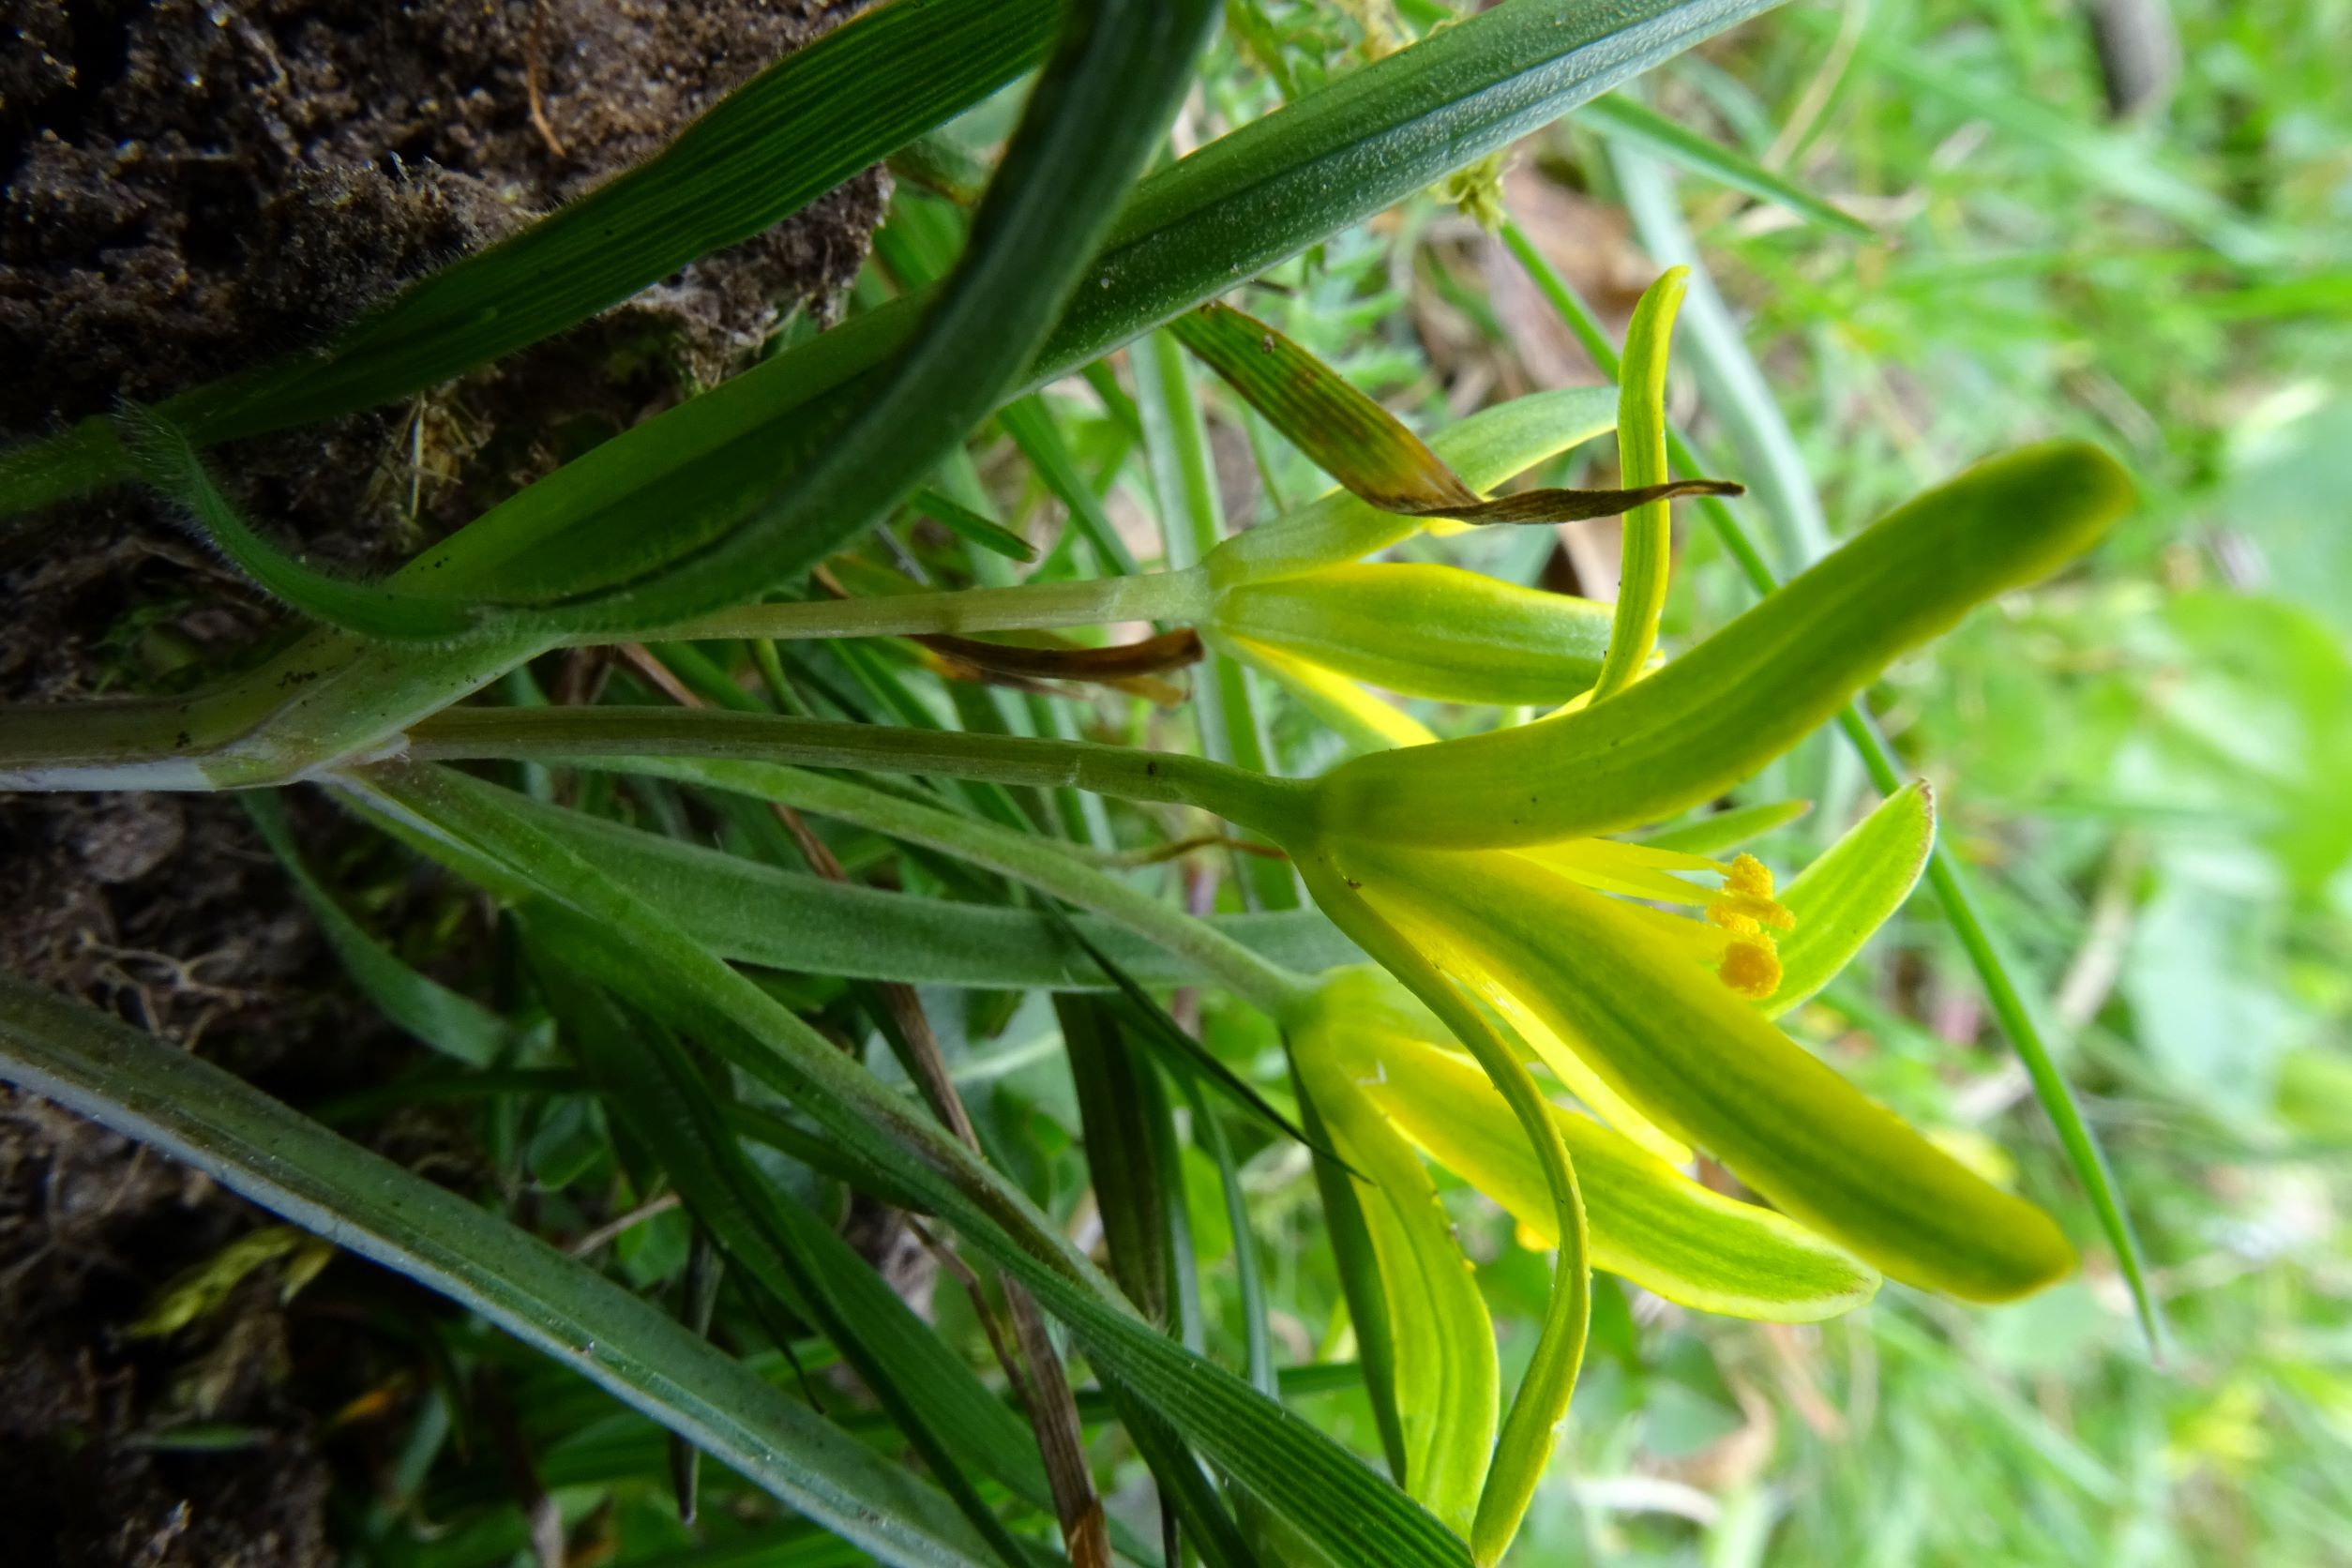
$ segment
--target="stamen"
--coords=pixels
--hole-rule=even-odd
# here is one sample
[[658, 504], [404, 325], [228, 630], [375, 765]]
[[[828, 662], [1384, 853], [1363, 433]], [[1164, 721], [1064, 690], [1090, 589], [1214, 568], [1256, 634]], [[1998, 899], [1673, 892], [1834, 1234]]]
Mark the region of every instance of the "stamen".
[[1725, 930], [1730, 939], [1716, 974], [1734, 992], [1752, 1000], [1766, 1000], [1777, 989], [1783, 973], [1772, 931], [1793, 930], [1794, 914], [1775, 899], [1772, 873], [1753, 855], [1741, 852], [1726, 869], [1722, 891], [1705, 912], [1708, 922]]

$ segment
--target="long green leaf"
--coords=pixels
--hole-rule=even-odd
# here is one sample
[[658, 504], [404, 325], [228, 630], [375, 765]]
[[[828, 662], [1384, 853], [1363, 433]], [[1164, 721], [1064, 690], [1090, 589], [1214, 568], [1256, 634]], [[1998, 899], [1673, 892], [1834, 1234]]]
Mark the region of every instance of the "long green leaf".
[[[432, 274], [341, 335], [326, 348], [173, 398], [165, 412], [203, 445], [332, 415], [407, 395], [501, 357], [616, 303], [704, 255], [752, 236], [1033, 66], [1047, 49], [1060, 8], [1055, 0], [897, 0], [850, 23], [773, 66], [690, 125], [658, 156], [487, 250]], [[0, 511], [23, 510], [127, 475], [123, 455], [104, 420], [91, 420], [64, 437], [0, 458]]]
[[1463, 1547], [1428, 1515], [1311, 1427], [1222, 1370], [1190, 1354], [1115, 1302], [1110, 1286], [1008, 1182], [761, 991], [558, 845], [517, 820], [501, 802], [506, 792], [454, 774], [404, 764], [371, 769], [362, 787], [427, 831], [454, 837], [580, 915], [630, 933], [606, 979], [634, 1002], [693, 1034], [793, 1101], [794, 1107], [953, 1224], [1070, 1326], [1098, 1368], [1138, 1395], [1237, 1482], [1262, 1496], [1281, 1498], [1290, 1520], [1337, 1560], [1380, 1568], [1464, 1562]]
[[292, 879], [348, 974], [391, 1020], [430, 1047], [473, 1067], [488, 1067], [506, 1051], [512, 1033], [503, 1018], [415, 971], [377, 942], [340, 905], [303, 862], [279, 801], [272, 794], [255, 792], [238, 798]]
[[1687, 128], [1625, 94], [1607, 94], [1579, 111], [1577, 118], [1608, 138], [1633, 143], [1683, 168], [1741, 192], [1782, 206], [1814, 223], [1859, 237], [1870, 237], [1874, 232], [1868, 224], [1733, 149]]
[[889, 1563], [965, 1565], [990, 1561], [985, 1547], [936, 1492], [792, 1400], [646, 1302], [465, 1199], [334, 1135], [210, 1064], [14, 978], [0, 973], [0, 1071], [10, 1080], [194, 1167], [233, 1190], [344, 1247], [408, 1275], [473, 1310], [722, 1460], [804, 1514]]

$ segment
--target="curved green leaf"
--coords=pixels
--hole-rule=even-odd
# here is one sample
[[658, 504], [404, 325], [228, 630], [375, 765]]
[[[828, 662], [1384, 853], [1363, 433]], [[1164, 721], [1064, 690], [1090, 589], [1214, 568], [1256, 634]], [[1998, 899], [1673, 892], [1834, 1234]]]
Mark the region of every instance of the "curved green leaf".
[[[1674, 322], [1687, 285], [1688, 269], [1669, 268], [1644, 292], [1627, 326], [1617, 426], [1620, 475], [1627, 487], [1655, 488], [1667, 479], [1668, 464], [1665, 445], [1665, 401], [1668, 350]], [[1591, 697], [1595, 704], [1619, 693], [1639, 677], [1654, 648], [1668, 585], [1671, 558], [1670, 499], [1665, 495], [1629, 508], [1622, 520], [1620, 582], [1607, 654]]]
[[1704, 641], [1616, 699], [1526, 726], [1432, 746], [1361, 757], [1327, 774], [1317, 788], [1318, 818], [1328, 831], [1364, 838], [1464, 849], [1546, 842], [1637, 826], [1713, 797], [1807, 735], [1900, 653], [1946, 630], [1978, 602], [2043, 576], [2095, 541], [2132, 504], [2133, 487], [2120, 466], [2094, 446], [2053, 443], [1986, 460], [1890, 514]]
[[336, 1136], [212, 1065], [8, 975], [0, 974], [0, 1076], [196, 1168], [233, 1190], [347, 1249], [400, 1272], [473, 1310], [749, 1477], [787, 1504], [889, 1563], [964, 1565], [993, 1560], [970, 1529], [930, 1487], [772, 1387], [657, 1308], [473, 1203]]

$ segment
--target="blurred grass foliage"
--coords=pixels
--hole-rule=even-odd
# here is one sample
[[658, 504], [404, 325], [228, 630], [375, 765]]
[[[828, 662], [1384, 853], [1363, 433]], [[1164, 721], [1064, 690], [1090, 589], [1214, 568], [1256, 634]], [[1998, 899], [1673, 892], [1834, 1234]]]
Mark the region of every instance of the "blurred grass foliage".
[[[1614, 332], [1665, 264], [1660, 212], [1628, 215], [1625, 144], [1671, 152], [1662, 122], [1738, 156], [1660, 187], [1759, 376], [1673, 375], [1667, 410], [1711, 473], [1756, 488], [1741, 515], [1787, 557], [1839, 538], [1986, 452], [2051, 436], [2088, 438], [2126, 459], [2142, 505], [2088, 567], [1974, 616], [1871, 694], [1905, 766], [1935, 784], [1944, 840], [1975, 871], [2141, 1229], [2172, 1337], [2152, 1362], [2112, 1254], [1935, 900], [1920, 897], [1788, 1026], [1964, 1163], [2051, 1206], [2087, 1258], [2078, 1278], [2014, 1306], [1968, 1311], [1894, 1286], [1852, 1316], [1805, 1326], [1705, 1318], [1597, 1275], [1582, 1386], [1510, 1562], [1651, 1564], [2342, 1562], [2352, 1520], [2352, 101], [2341, 85], [2352, 0], [1852, 0], [1786, 7], [1647, 73], [1618, 112], [1584, 113], [1521, 143], [1501, 164], [1331, 236], [1240, 295], [1244, 306], [1425, 434], [1525, 390], [1603, 380], [1507, 250], [1463, 209], [1502, 210]], [[1106, 986], [1075, 1003], [972, 977], [1088, 962], [1008, 870], [849, 815], [819, 829], [843, 872], [937, 914], [988, 905], [989, 940], [904, 974], [882, 945], [847, 978], [746, 964], [761, 988], [906, 1089], [924, 1065], [882, 983], [910, 979], [985, 1156], [1075, 1246], [1152, 1284], [1158, 1322], [1360, 1455], [1389, 1445], [1356, 1370], [1384, 1354], [1349, 1319], [1350, 1233], [1323, 1205], [1307, 1147], [1149, 1055], [1172, 1023], [1288, 1118], [1301, 1109], [1268, 1014], [1127, 943], [1168, 1011]], [[927, 477], [916, 502], [833, 564], [862, 594], [1105, 578], [1191, 561], [1330, 489], [1325, 474], [1163, 339], [1015, 401]], [[381, 842], [305, 868], [273, 811], [269, 830], [368, 994], [443, 1057], [321, 1116], [354, 1125], [419, 1104], [461, 1120], [493, 1175], [491, 1204], [661, 1301], [685, 1302], [703, 1247], [647, 1146], [680, 1134], [612, 1113], [562, 1052], [502, 925], [491, 962], [451, 933], [382, 929], [377, 912], [415, 865]], [[703, 1468], [698, 1522], [680, 1521], [674, 1455], [655, 1423], [472, 1319], [416, 1319], [432, 1349], [365, 1422], [388, 1455], [374, 1495], [350, 1498], [349, 1560], [398, 1568], [474, 1568], [532, 1560], [532, 1512], [487, 1463], [460, 1375], [503, 1382], [509, 1432], [580, 1560], [641, 1568], [859, 1561], [730, 1470]], [[1308, 776], [1347, 756], [1349, 743], [1281, 686], [1213, 650], [1181, 702], [1040, 683], [980, 684], [936, 649], [880, 638], [556, 652], [505, 679], [516, 706], [582, 669], [616, 701], [696, 701], [927, 730], [1138, 743]], [[1334, 942], [1282, 864], [1214, 842], [1163, 864], [1150, 852], [1209, 819], [1044, 785], [927, 780], [872, 793], [1048, 838], [1231, 931], [1321, 955]], [[1231, 0], [1173, 139], [1180, 154], [1345, 76], [1472, 8], [1432, 0]], [[731, 853], [773, 880], [807, 865], [789, 810], [694, 782], [529, 765], [501, 781], [629, 828]], [[751, 1141], [725, 1182], [854, 1226], [874, 1218], [831, 1148], [748, 1077], [708, 1094], [681, 1048], [670, 1089]], [[716, 1289], [717, 1334], [766, 1382], [895, 1455], [899, 1433], [857, 1396], [826, 1340], [735, 1270]], [[1422, 533], [1390, 555], [1611, 598], [1617, 537], [1606, 524]], [[1526, 1370], [1551, 1276], [1500, 1209], [1430, 1167], [1500, 1334], [1504, 1387]], [[1155, 1546], [1148, 1426], [1119, 1427], [1081, 1346], [1068, 1347], [1086, 1450], [1124, 1553]], [[1760, 812], [1774, 864], [1809, 860], [1868, 806], [1848, 757], [1802, 749], [1738, 799], [1814, 798], [1808, 817]], [[897, 1261], [938, 1272], [927, 1310], [954, 1354], [990, 1380], [1006, 1306], [994, 1271], [898, 1229]], [[906, 183], [852, 309], [876, 311], [938, 278], [964, 240], [959, 210]], [[2089, 11], [2175, 25], [2185, 69], [2130, 119], [2111, 121]], [[1715, 536], [1684, 516], [1662, 630], [1679, 650], [1753, 599]], [[724, 926], [738, 890], [671, 854], [682, 913]], [[991, 146], [1016, 120], [1008, 93], [944, 128], [950, 146]], [[974, 1501], [1048, 1539], [1043, 1505], [978, 1470]], [[1539, 468], [1542, 485], [1617, 484], [1601, 442]], [[1790, 437], [1759, 458], [1725, 400], [1762, 395]], [[1221, 1560], [1280, 1559], [1273, 1530], [1244, 1500]], [[375, 821], [496, 890], [498, 869], [388, 816]], [[1441, 736], [1486, 722], [1441, 701], [1398, 702]], [[853, 897], [826, 883], [794, 919], [826, 922]], [[535, 954], [567, 935], [522, 903]], [[1081, 1082], [1063, 1048], [1074, 1017], [1089, 1035]], [[1139, 1193], [1168, 1229], [1138, 1241]], [[415, 971], [480, 982], [457, 996]]]

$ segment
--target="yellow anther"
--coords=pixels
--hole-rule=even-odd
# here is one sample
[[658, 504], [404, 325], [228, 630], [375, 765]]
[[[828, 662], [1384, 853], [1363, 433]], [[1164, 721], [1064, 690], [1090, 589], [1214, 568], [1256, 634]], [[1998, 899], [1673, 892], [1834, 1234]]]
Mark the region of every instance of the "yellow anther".
[[1751, 854], [1741, 853], [1726, 869], [1722, 890], [1705, 912], [1708, 921], [1726, 931], [1730, 939], [1717, 972], [1719, 980], [1736, 993], [1752, 1000], [1767, 1000], [1778, 988], [1783, 972], [1772, 932], [1794, 929], [1794, 915], [1775, 898], [1772, 871]]
[[1752, 935], [1734, 922], [1749, 922], [1756, 926], [1783, 931], [1794, 929], [1794, 915], [1774, 897], [1774, 881], [1771, 870], [1752, 854], [1741, 853], [1726, 871], [1722, 889], [1706, 913], [1709, 920], [1738, 935]]
[[1750, 1000], [1760, 1001], [1770, 998], [1779, 987], [1783, 975], [1780, 960], [1767, 942], [1738, 940], [1729, 944], [1717, 973], [1720, 980], [1737, 994]]

